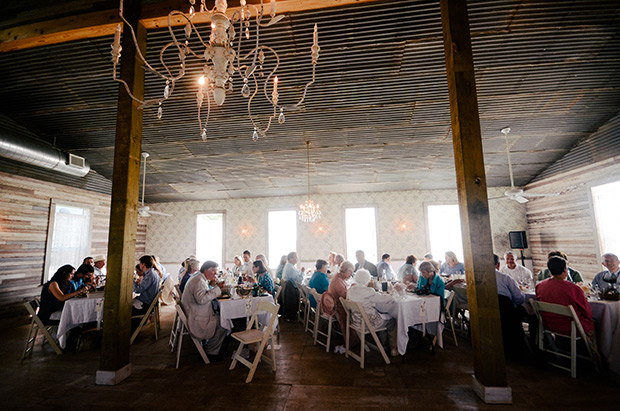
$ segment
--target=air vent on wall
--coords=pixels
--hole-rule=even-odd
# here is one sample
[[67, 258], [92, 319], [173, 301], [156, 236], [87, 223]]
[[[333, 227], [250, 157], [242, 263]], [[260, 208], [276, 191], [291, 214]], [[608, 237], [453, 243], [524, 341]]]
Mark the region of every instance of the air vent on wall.
[[85, 158], [73, 154], [69, 154], [69, 161], [68, 165], [71, 166], [79, 168], [84, 168], [86, 163], [85, 162]]

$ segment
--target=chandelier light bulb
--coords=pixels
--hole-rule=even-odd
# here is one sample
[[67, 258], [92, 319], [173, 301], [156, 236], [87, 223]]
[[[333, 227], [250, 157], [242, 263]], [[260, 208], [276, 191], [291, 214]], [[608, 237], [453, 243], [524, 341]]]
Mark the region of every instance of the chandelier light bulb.
[[204, 75], [200, 77], [199, 76], [198, 82], [200, 86], [201, 84], [201, 86], [205, 84], [205, 79]]

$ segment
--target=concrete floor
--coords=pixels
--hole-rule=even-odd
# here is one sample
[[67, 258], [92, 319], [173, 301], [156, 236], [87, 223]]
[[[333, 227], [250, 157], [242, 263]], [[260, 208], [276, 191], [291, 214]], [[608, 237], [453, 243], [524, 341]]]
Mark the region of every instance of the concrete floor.
[[23, 361], [19, 360], [27, 330], [26, 326], [0, 330], [2, 334], [0, 376], [0, 402], [2, 409], [40, 409], [73, 408], [106, 409], [114, 407], [124, 409], [225, 409], [287, 410], [310, 409], [324, 411], [338, 409], [554, 409], [618, 409], [618, 381], [613, 382], [596, 374], [587, 367], [582, 367], [576, 380], [571, 379], [568, 373], [542, 364], [509, 362], [507, 371], [514, 402], [512, 406], [486, 405], [477, 398], [472, 389], [471, 378], [473, 372], [470, 343], [461, 337], [458, 349], [447, 335], [445, 350], [438, 349], [435, 355], [424, 349], [417, 349], [408, 354], [406, 364], [399, 357], [390, 365], [385, 365], [378, 352], [368, 353], [365, 370], [355, 361], [313, 345], [312, 340], [299, 323], [281, 322], [280, 346], [277, 355], [277, 373], [273, 373], [265, 363], [259, 366], [253, 381], [249, 384], [244, 383], [248, 370], [241, 365], [229, 372], [230, 359], [204, 366], [191, 341], [186, 340], [179, 370], [174, 368], [176, 359], [167, 346], [173, 311], [173, 307], [163, 307], [162, 330], [163, 337], [154, 341], [152, 327], [145, 328], [132, 347], [133, 376], [116, 387], [94, 386], [99, 359], [98, 349], [56, 356], [48, 345], [42, 347], [39, 341], [32, 356]]

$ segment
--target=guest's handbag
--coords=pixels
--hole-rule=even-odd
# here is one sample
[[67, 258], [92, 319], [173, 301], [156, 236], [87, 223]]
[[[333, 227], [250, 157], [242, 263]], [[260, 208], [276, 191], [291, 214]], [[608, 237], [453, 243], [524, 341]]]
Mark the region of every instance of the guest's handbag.
[[430, 284], [429, 286], [428, 284], [424, 286], [417, 289], [416, 288], [415, 294], [420, 295], [430, 295]]

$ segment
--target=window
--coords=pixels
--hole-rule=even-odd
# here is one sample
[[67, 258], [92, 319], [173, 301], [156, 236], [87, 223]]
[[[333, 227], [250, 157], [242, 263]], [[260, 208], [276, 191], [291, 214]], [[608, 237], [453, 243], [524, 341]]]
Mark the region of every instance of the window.
[[278, 210], [278, 211], [268, 211], [268, 247], [269, 253], [268, 260], [271, 268], [276, 268], [279, 264], [282, 255], [287, 255], [289, 252], [297, 250], [297, 214], [296, 210]]
[[444, 255], [446, 251], [453, 251], [456, 255], [459, 261], [463, 262], [463, 249], [462, 242], [461, 225], [458, 205], [427, 205], [428, 235], [430, 246], [430, 251], [434, 259], [444, 261]]
[[70, 264], [77, 268], [84, 258], [89, 254], [90, 248], [90, 244], [91, 212], [89, 208], [85, 208], [60, 204], [52, 202], [50, 224], [49, 224], [47, 248], [46, 253], [44, 282], [48, 281], [59, 268], [66, 264]]
[[214, 261], [221, 267], [223, 267], [224, 222], [224, 215], [221, 211], [214, 213], [203, 213], [197, 214], [196, 233], [196, 256], [199, 261], [204, 262], [208, 260]]
[[346, 241], [347, 259], [352, 262], [356, 262], [355, 253], [358, 249], [364, 251], [366, 260], [375, 263], [378, 261], [377, 249], [376, 220], [376, 211], [375, 207], [357, 207], [355, 208], [345, 208], [345, 225]]
[[602, 254], [609, 252], [617, 252], [620, 248], [620, 214], [617, 212], [620, 204], [620, 181], [610, 183], [592, 187], [592, 194], [595, 218], [599, 242], [600, 252]]

